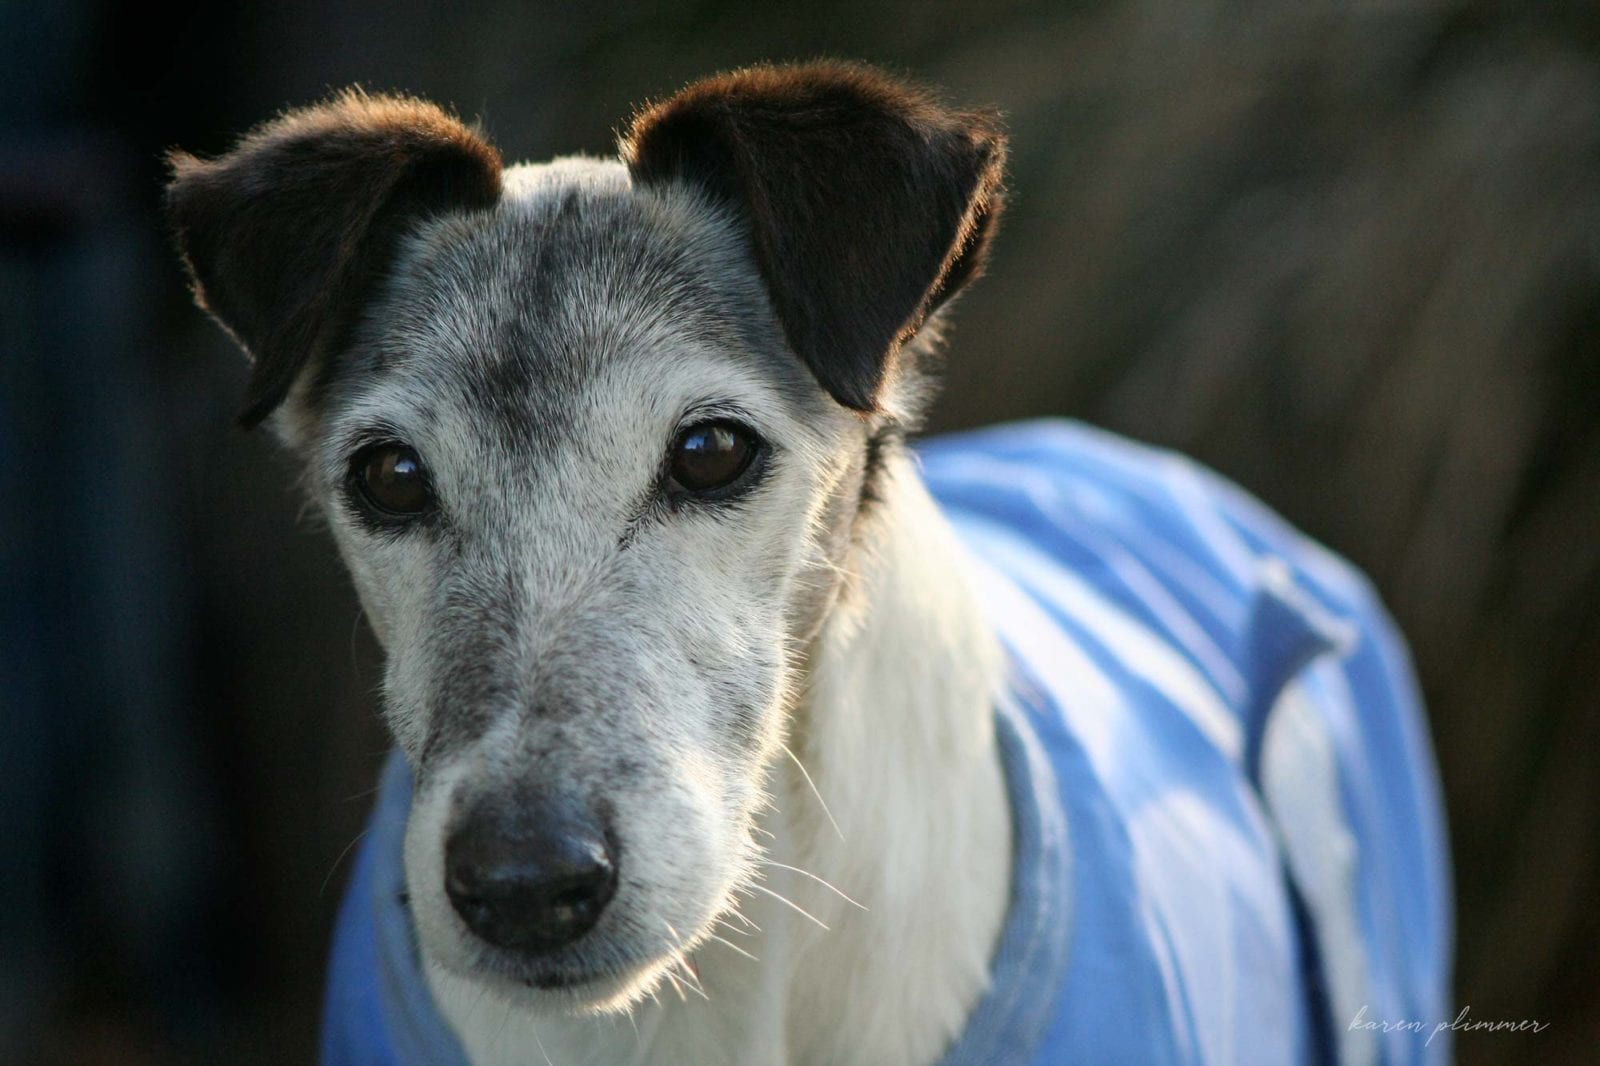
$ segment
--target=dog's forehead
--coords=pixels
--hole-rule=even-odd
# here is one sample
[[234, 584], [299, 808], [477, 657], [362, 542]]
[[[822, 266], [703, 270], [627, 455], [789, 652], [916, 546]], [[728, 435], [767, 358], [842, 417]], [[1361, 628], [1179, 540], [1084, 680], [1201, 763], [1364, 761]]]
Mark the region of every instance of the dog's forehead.
[[713, 353], [755, 373], [797, 414], [827, 399], [788, 349], [739, 226], [689, 189], [635, 189], [621, 163], [570, 159], [510, 169], [502, 201], [493, 211], [445, 216], [425, 224], [403, 245], [388, 284], [364, 323], [362, 353], [346, 372], [357, 381], [406, 385], [401, 396], [425, 419], [442, 404], [476, 413], [478, 423], [514, 445], [562, 432], [583, 409], [580, 401], [598, 378], [632, 379], [641, 395], [677, 387], [690, 390], [696, 369], [685, 353]]

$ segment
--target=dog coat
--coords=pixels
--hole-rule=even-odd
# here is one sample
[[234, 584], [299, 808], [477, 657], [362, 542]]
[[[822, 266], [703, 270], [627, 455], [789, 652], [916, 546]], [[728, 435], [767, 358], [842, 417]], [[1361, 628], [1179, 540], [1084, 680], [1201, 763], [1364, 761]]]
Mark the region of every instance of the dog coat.
[[[994, 716], [1015, 827], [1012, 897], [986, 992], [940, 1065], [1085, 1063], [1406, 1063], [1450, 1061], [1448, 993], [1452, 906], [1439, 786], [1406, 649], [1364, 577], [1232, 485], [1184, 459], [1066, 421], [1020, 424], [930, 441], [918, 446], [924, 479], [966, 548], [969, 576], [1010, 657], [1009, 687]], [[402, 850], [411, 774], [400, 755], [392, 755], [337, 923], [326, 996], [322, 1051], [327, 1066], [462, 1066], [465, 1056], [429, 996], [405, 904]]]

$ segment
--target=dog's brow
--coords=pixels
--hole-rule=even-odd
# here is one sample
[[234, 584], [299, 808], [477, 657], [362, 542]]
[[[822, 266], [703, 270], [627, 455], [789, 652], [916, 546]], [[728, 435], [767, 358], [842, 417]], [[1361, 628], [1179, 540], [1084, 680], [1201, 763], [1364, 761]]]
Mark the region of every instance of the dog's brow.
[[390, 422], [376, 421], [353, 428], [341, 434], [338, 439], [336, 449], [339, 454], [352, 454], [372, 445], [396, 442], [407, 442], [407, 435]]
[[745, 405], [730, 399], [712, 399], [708, 398], [691, 402], [685, 406], [684, 410], [677, 420], [679, 427], [701, 421], [719, 418], [726, 418], [750, 423], [760, 430], [763, 420], [752, 413]]

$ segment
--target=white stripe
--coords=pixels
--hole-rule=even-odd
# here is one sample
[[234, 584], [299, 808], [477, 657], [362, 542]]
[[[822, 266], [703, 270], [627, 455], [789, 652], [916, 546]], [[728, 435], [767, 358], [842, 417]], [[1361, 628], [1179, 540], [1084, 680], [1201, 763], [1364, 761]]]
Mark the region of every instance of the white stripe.
[[984, 608], [1000, 631], [1070, 725], [1070, 731], [1097, 766], [1118, 757], [1113, 730], [1118, 720], [1125, 717], [1125, 695], [1044, 609], [1017, 586], [1011, 578], [971, 551], [964, 553]]
[[1243, 738], [1240, 724], [1207, 679], [1159, 634], [1144, 626], [1008, 527], [969, 513], [962, 513], [957, 529], [983, 538], [987, 554], [997, 553], [1022, 571], [1022, 579], [1095, 637], [1129, 673], [1146, 681], [1183, 712], [1226, 758], [1237, 765], [1242, 761]]
[[1165, 465], [1165, 481], [1171, 492], [1172, 501], [1213, 556], [1240, 589], [1250, 589], [1255, 583], [1257, 557], [1244, 539], [1230, 526], [1215, 505], [1212, 488], [1203, 483], [1201, 475], [1191, 462], [1175, 458]]
[[[941, 488], [960, 486], [990, 493], [996, 484], [1005, 484], [1027, 496], [1064, 533], [1104, 560], [1127, 586], [1168, 627], [1170, 638], [1184, 646], [1202, 665], [1214, 686], [1235, 706], [1243, 706], [1248, 696], [1248, 683], [1226, 651], [1219, 646], [1209, 630], [1178, 602], [1168, 585], [1182, 586], [1207, 604], [1225, 625], [1242, 625], [1248, 607], [1239, 589], [1249, 589], [1255, 560], [1247, 545], [1214, 515], [1198, 521], [1208, 528], [1195, 530], [1213, 553], [1225, 553], [1241, 569], [1234, 573], [1234, 588], [1144, 528], [1132, 531], [1145, 536], [1120, 539], [1113, 533], [1128, 532], [1125, 507], [1109, 498], [1090, 473], [1075, 469], [1045, 473], [1034, 467], [982, 457], [965, 457], [954, 476], [944, 470], [937, 481]], [[1153, 506], [1173, 512], [1171, 522], [1186, 512], [1193, 526], [1198, 516], [1174, 505], [1168, 476], [1156, 484], [1119, 483], [1117, 487]], [[1190, 491], [1204, 488], [1195, 482], [1193, 465], [1178, 458], [1176, 465]]]

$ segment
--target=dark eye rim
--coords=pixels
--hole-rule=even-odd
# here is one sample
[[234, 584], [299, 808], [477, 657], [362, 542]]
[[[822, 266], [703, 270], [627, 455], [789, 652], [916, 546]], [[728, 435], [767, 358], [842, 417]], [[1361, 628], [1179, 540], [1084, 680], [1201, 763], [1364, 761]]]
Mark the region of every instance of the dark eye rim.
[[[437, 502], [426, 464], [415, 447], [399, 439], [384, 439], [366, 442], [351, 455], [346, 478], [347, 495], [364, 518], [381, 526], [392, 528], [408, 525], [429, 517], [437, 511]], [[414, 511], [398, 511], [387, 507], [372, 495], [366, 477], [367, 467], [376, 455], [391, 450], [409, 452], [420, 469], [425, 500], [424, 506]]]
[[[772, 448], [764, 436], [745, 420], [727, 412], [709, 411], [697, 413], [685, 418], [673, 432], [666, 451], [661, 479], [663, 493], [671, 503], [703, 503], [712, 504], [730, 502], [744, 495], [757, 484], [765, 470]], [[672, 472], [673, 458], [679, 444], [690, 433], [711, 427], [724, 427], [747, 439], [751, 446], [750, 455], [737, 475], [723, 484], [702, 489], [692, 489], [678, 483]]]

